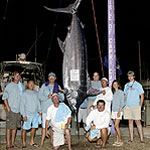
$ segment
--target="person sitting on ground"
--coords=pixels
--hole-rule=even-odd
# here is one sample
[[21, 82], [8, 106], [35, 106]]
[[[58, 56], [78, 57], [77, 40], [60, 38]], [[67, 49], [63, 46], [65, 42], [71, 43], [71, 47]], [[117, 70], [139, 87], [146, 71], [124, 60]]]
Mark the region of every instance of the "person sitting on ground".
[[38, 95], [38, 92], [34, 90], [34, 81], [30, 80], [27, 85], [27, 89], [23, 94], [21, 100], [20, 109], [21, 114], [23, 117], [22, 135], [22, 148], [26, 148], [26, 132], [31, 129], [31, 133], [30, 146], [38, 147], [38, 145], [34, 142], [34, 138], [37, 127], [38, 129], [40, 119], [41, 117], [41, 110], [40, 103]]
[[53, 137], [52, 141], [54, 150], [58, 150], [61, 145], [64, 145], [65, 141], [64, 134], [66, 134], [68, 146], [68, 149], [71, 150], [71, 137], [70, 133], [69, 128], [71, 121], [71, 111], [68, 106], [65, 103], [61, 102], [60, 104], [60, 99], [58, 94], [54, 92], [51, 98], [53, 103], [47, 110], [46, 121], [45, 130], [46, 128], [46, 133], [47, 135], [48, 127], [48, 126], [51, 121], [51, 125], [53, 133]]
[[100, 99], [100, 100], [97, 101], [97, 108], [91, 111], [86, 120], [86, 127], [85, 129], [90, 132], [88, 132], [88, 140], [92, 142], [93, 141], [97, 141], [97, 145], [100, 145], [100, 140], [102, 140], [102, 146], [103, 150], [107, 149], [106, 148], [106, 144], [110, 130], [109, 128], [110, 118], [110, 114], [105, 108], [105, 101]]

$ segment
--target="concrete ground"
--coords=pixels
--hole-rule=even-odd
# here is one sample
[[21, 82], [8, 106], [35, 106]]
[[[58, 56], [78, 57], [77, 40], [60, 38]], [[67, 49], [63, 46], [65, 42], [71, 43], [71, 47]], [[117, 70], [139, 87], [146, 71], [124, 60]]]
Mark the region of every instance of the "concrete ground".
[[[108, 141], [109, 142], [107, 145], [107, 150], [135, 150], [133, 149], [140, 150], [150, 150], [150, 127], [146, 127], [145, 129], [144, 127], [144, 137], [145, 143], [144, 145], [140, 144], [140, 140], [136, 130], [136, 127], [135, 129], [134, 136], [135, 134], [134, 142], [132, 143], [128, 143], [129, 138], [128, 129], [129, 128], [121, 128], [122, 138], [123, 144], [124, 145], [120, 147], [116, 147], [112, 146], [116, 139], [115, 133], [113, 133], [110, 137]], [[77, 135], [73, 134], [74, 132], [75, 131], [71, 131], [72, 137], [72, 150], [99, 150], [102, 148], [96, 146], [96, 143], [92, 143], [88, 142], [86, 137], [84, 135], [80, 135], [79, 140]], [[1, 135], [0, 138], [0, 150], [5, 150], [6, 146], [5, 135]], [[50, 139], [46, 139], [43, 147], [42, 150], [52, 150], [52, 146], [50, 144]], [[23, 149], [22, 148], [21, 136], [19, 135], [17, 135], [16, 140], [16, 144], [19, 148], [19, 150]], [[30, 134], [28, 134], [27, 139], [27, 146], [26, 150], [31, 150], [38, 149], [34, 147], [29, 145], [30, 138]], [[40, 145], [41, 135], [38, 134], [38, 130], [35, 138], [35, 142]], [[60, 150], [67, 150], [67, 145], [65, 145], [60, 147]], [[82, 133], [82, 128], [81, 131]]]

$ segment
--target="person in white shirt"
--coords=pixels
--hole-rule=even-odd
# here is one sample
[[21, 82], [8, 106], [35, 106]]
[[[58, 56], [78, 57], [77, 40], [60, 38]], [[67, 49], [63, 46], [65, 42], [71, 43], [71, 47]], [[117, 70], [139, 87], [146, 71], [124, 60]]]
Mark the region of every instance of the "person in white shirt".
[[91, 111], [86, 120], [86, 130], [90, 129], [90, 130], [89, 134], [90, 138], [87, 138], [91, 141], [97, 141], [97, 144], [100, 144], [100, 139], [102, 139], [102, 146], [103, 150], [107, 149], [106, 148], [106, 144], [109, 132], [110, 115], [110, 114], [105, 108], [105, 101], [100, 99], [100, 100], [97, 101], [97, 108], [92, 111]]
[[92, 106], [91, 104], [91, 108], [96, 106], [98, 100], [101, 99], [105, 100], [106, 106], [105, 104], [105, 109], [109, 112], [111, 112], [111, 103], [113, 98], [113, 94], [111, 88], [108, 87], [108, 79], [104, 77], [101, 79], [102, 88], [100, 89], [101, 91], [102, 92], [98, 95], [97, 96], [93, 104]]
[[59, 99], [60, 99], [58, 94], [56, 93], [55, 92], [52, 96], [52, 100], [53, 104], [49, 107], [48, 106], [46, 118], [46, 124], [45, 126], [46, 132], [45, 132], [47, 135], [48, 131], [47, 133], [49, 123], [51, 123], [51, 125], [53, 133], [53, 144], [54, 150], [60, 149], [59, 148], [60, 146], [65, 144], [64, 143], [65, 139], [64, 138], [64, 134], [66, 134], [68, 146], [68, 149], [71, 150], [71, 137], [69, 129], [69, 126], [71, 122], [71, 111], [67, 105], [62, 102], [60, 104]]

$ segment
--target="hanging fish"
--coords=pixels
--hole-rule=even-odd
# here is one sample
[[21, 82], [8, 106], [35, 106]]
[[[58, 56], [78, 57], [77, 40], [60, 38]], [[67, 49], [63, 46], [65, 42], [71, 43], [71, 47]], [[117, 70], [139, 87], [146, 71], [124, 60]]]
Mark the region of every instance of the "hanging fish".
[[63, 85], [66, 90], [66, 97], [69, 104], [73, 112], [77, 113], [80, 105], [84, 100], [86, 98], [89, 96], [94, 96], [99, 94], [100, 90], [90, 87], [90, 79], [88, 74], [87, 55], [87, 47], [85, 38], [82, 29], [83, 31], [82, 26], [80, 21], [77, 15], [77, 10], [80, 4], [81, 0], [76, 0], [74, 3], [65, 8], [60, 8], [54, 9], [46, 7], [45, 8], [51, 11], [67, 13], [72, 14], [72, 18], [70, 26], [68, 29], [68, 32], [64, 41], [62, 42], [58, 37], [58, 42], [61, 49], [63, 53]]

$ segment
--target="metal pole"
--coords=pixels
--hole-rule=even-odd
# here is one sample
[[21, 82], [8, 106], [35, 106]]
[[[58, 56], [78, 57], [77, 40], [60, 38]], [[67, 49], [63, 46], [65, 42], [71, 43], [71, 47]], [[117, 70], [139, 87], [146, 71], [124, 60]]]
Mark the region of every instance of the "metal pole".
[[35, 62], [37, 62], [37, 45], [38, 35], [38, 31], [36, 27], [36, 34], [35, 47]]

